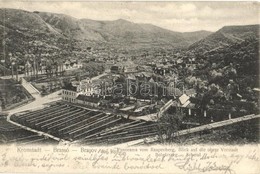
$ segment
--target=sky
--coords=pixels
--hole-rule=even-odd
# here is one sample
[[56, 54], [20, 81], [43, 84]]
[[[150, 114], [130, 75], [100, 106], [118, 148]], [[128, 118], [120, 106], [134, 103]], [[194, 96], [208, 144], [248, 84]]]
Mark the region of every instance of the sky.
[[259, 19], [260, 3], [254, 2], [150, 2], [136, 2], [117, 2], [113, 1], [107, 2], [93, 2], [79, 1], [75, 2], [65, 1], [38, 1], [34, 0], [28, 1], [29, 0], [20, 1], [0, 0], [0, 8], [10, 8], [21, 9], [29, 11], [40, 11], [58, 13], [66, 14], [79, 19], [84, 18], [96, 20], [112, 20], [123, 19], [137, 23], [148, 23], [156, 25], [160, 27], [174, 31], [185, 32], [202, 30], [215, 31], [227, 25], [238, 25], [259, 24]]

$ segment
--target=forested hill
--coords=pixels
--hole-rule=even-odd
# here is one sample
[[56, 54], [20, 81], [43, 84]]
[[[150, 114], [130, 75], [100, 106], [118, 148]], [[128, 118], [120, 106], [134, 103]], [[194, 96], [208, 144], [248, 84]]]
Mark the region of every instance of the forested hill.
[[216, 32], [191, 45], [190, 47], [189, 45], [189, 50], [193, 50], [198, 52], [202, 52], [209, 51], [213, 49], [217, 49], [230, 46], [230, 45], [242, 42], [248, 39], [249, 39], [259, 38], [259, 25], [246, 25], [244, 26], [226, 26], [222, 28]]
[[[29, 41], [36, 40], [41, 41], [47, 48], [55, 47], [67, 50], [69, 49], [78, 50], [83, 50], [89, 46], [102, 44], [106, 44], [109, 46], [117, 46], [124, 48], [130, 47], [138, 49], [153, 47], [186, 47], [195, 42], [211, 34], [211, 32], [205, 31], [191, 32], [185, 33], [172, 31], [150, 24], [143, 24], [131, 22], [123, 19], [120, 19], [112, 21], [99, 21], [87, 19], [79, 19], [63, 14], [50, 13], [37, 11], [33, 12], [15, 9], [0, 9], [0, 31], [8, 36], [9, 41], [13, 44], [19, 44], [20, 51], [24, 49], [28, 44]], [[3, 36], [1, 35], [0, 39], [3, 40]]]
[[[240, 39], [225, 39], [228, 37], [218, 37], [218, 40], [214, 40], [213, 36], [219, 35], [219, 31], [198, 42], [187, 50], [183, 51], [181, 55], [185, 63], [190, 61], [188, 60], [194, 59], [195, 67], [188, 67], [182, 71], [183, 77], [187, 77], [186, 82], [191, 85], [203, 83], [203, 85], [207, 86], [211, 94], [213, 88], [216, 89], [213, 96], [223, 94], [227, 95], [230, 93], [241, 94], [241, 96], [249, 101], [257, 101], [257, 95], [254, 95], [253, 88], [259, 88], [259, 36], [256, 31], [259, 31], [259, 25], [255, 25], [253, 26], [237, 27], [233, 34], [228, 26], [220, 30], [223, 35], [223, 30], [233, 36], [235, 36]], [[230, 85], [234, 89], [230, 92]], [[212, 43], [208, 45], [204, 43]]]
[[215, 33], [210, 35], [204, 39], [194, 44], [190, 47], [188, 52], [192, 52], [196, 57], [197, 61], [202, 64], [206, 65], [209, 70], [216, 69], [224, 74], [225, 68], [231, 66], [235, 68], [238, 76], [248, 76], [246, 75], [259, 76], [259, 25], [249, 25], [247, 26], [232, 26], [224, 27]]

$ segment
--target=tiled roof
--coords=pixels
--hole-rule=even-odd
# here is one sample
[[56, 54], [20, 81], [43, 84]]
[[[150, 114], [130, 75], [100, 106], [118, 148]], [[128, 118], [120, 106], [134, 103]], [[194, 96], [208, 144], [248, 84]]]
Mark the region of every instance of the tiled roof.
[[192, 94], [196, 94], [196, 90], [192, 88], [193, 89], [186, 90], [185, 93], [186, 94], [189, 96], [194, 95]]
[[183, 107], [187, 107], [191, 102], [188, 100], [181, 106]]
[[183, 94], [180, 98], [179, 96], [179, 100], [182, 105], [186, 103], [189, 99], [190, 97], [185, 94]]
[[136, 80], [136, 78], [133, 74], [129, 74], [128, 76], [127, 74], [127, 78], [132, 80]]
[[96, 97], [88, 96], [84, 95], [80, 95], [75, 99], [79, 100], [93, 103], [99, 103], [100, 101], [100, 99]]
[[150, 77], [154, 74], [147, 72], [143, 72], [142, 74], [146, 77]]
[[171, 90], [169, 92], [174, 95], [177, 96], [181, 96], [182, 95], [182, 91], [180, 89], [176, 88], [168, 88], [168, 90]]
[[68, 85], [66, 87], [65, 85], [62, 89], [68, 90], [72, 91], [77, 92], [77, 87], [76, 86]]

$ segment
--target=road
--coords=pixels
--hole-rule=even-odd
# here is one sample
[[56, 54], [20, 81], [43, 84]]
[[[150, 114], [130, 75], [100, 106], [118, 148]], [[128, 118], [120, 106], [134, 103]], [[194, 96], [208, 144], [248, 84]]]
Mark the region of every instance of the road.
[[61, 91], [58, 91], [43, 97], [39, 95], [35, 94], [32, 95], [35, 97], [35, 100], [32, 102], [26, 105], [16, 108], [9, 110], [6, 111], [9, 112], [9, 116], [15, 113], [16, 113], [28, 110], [32, 110], [37, 108], [41, 108], [42, 107], [48, 103], [57, 101], [61, 99], [61, 97], [62, 96], [58, 95]]
[[[8, 75], [6, 76], [1, 76], [0, 78], [5, 79], [11, 79], [12, 77], [12, 75]], [[26, 75], [24, 74], [18, 74], [18, 79], [20, 79], [22, 77], [26, 77]], [[42, 74], [46, 74], [45, 73], [40, 71], [39, 70], [38, 75]], [[16, 74], [14, 74], [13, 77], [13, 79], [16, 79]], [[31, 73], [33, 72], [30, 72], [30, 76], [35, 76]]]
[[103, 73], [99, 75], [92, 78], [90, 79], [92, 80], [96, 80], [106, 75], [109, 75], [107, 73]]
[[42, 107], [46, 104], [52, 102], [57, 101], [61, 99], [61, 96], [58, 94], [61, 93], [61, 90], [58, 91], [45, 96], [44, 97], [39, 94], [41, 93], [28, 82], [23, 78], [22, 79], [22, 83], [21, 83], [24, 88], [33, 96], [35, 100], [34, 101], [20, 107], [19, 107], [12, 109], [6, 111], [9, 112], [9, 115], [27, 110], [30, 110]]
[[32, 102], [17, 108], [12, 109], [7, 111], [8, 112], [11, 114], [12, 114], [23, 111], [42, 107], [46, 104], [50, 102], [53, 102], [61, 99], [61, 96], [57, 94], [61, 93], [61, 90], [58, 91], [45, 96], [44, 97], [40, 95], [40, 92], [32, 85], [23, 78], [22, 79], [22, 86], [36, 99]]
[[[43, 108], [46, 104], [60, 100], [61, 100], [61, 95], [59, 95], [61, 92], [61, 90], [58, 91], [45, 96], [44, 97], [39, 94], [41, 93], [28, 82], [23, 78], [23, 75], [20, 76], [22, 79], [22, 86], [36, 99], [32, 102], [27, 104], [13, 109], [7, 110], [8, 113], [7, 120], [9, 122], [24, 129], [49, 137], [58, 141], [62, 140], [61, 141], [66, 144], [67, 142], [44, 132], [43, 132], [29, 128], [29, 127], [19, 124], [10, 120], [10, 118], [13, 114], [29, 110], [33, 110]], [[107, 74], [101, 74], [101, 75], [94, 77], [94, 79], [98, 79]], [[11, 76], [6, 76], [3, 78], [11, 78]]]
[[[0, 78], [5, 79], [12, 79], [12, 76], [10, 75], [6, 76], [1, 76]], [[18, 77], [18, 79], [22, 77], [26, 77], [25, 76], [24, 74], [19, 74]], [[16, 77], [16, 75], [14, 75], [13, 78], [14, 80]]]
[[10, 118], [13, 114], [21, 112], [28, 110], [32, 110], [44, 107], [44, 105], [48, 104], [48, 103], [57, 101], [61, 99], [61, 96], [59, 95], [61, 92], [61, 90], [48, 95], [43, 97], [40, 94], [30, 83], [23, 79], [22, 80], [22, 84], [25, 88], [35, 99], [34, 101], [25, 105], [13, 109], [7, 110], [8, 114], [7, 119], [8, 122], [17, 126], [23, 129], [25, 129], [32, 132], [51, 138], [59, 142], [64, 143], [69, 143], [57, 137], [51, 135], [47, 133], [32, 129], [31, 128], [24, 125], [19, 124], [11, 120]]
[[[35, 88], [28, 82], [23, 78], [25, 74], [21, 74], [18, 76], [22, 78], [22, 83], [23, 87], [36, 99], [34, 101], [23, 106], [9, 110], [6, 111], [10, 113], [9, 115], [27, 110], [30, 110], [43, 107], [46, 104], [52, 102], [57, 101], [61, 99], [61, 96], [57, 94], [61, 93], [61, 90], [48, 95], [43, 97], [41, 96], [39, 91]], [[92, 80], [96, 80], [108, 74], [106, 73], [102, 73], [104, 74], [101, 74], [92, 78]], [[13, 78], [10, 76], [5, 76], [3, 77], [0, 78], [8, 79]]]

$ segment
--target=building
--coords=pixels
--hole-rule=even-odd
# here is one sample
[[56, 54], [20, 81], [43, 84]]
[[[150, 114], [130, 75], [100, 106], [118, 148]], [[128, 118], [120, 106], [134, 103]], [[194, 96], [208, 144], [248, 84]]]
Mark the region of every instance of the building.
[[115, 66], [111, 66], [110, 71], [112, 73], [118, 74], [119, 73], [123, 73], [124, 71], [124, 67], [122, 66], [113, 65]]
[[62, 90], [62, 99], [65, 101], [73, 103], [76, 103], [76, 99], [77, 97], [80, 93], [80, 87], [78, 86], [74, 86], [72, 84], [65, 86]]
[[154, 82], [155, 81], [153, 77], [154, 77], [153, 73], [149, 72], [141, 72], [143, 73], [139, 73], [141, 74], [136, 77], [140, 77], [138, 79], [141, 81], [146, 81], [147, 82], [151, 80], [151, 82]]
[[74, 69], [78, 69], [83, 67], [83, 65], [80, 61], [74, 60], [66, 60], [63, 64], [63, 69], [66, 70]]
[[137, 66], [134, 62], [133, 64], [133, 61], [132, 61], [128, 59], [122, 63], [123, 65], [122, 66], [126, 67], [124, 68], [124, 72], [135, 72], [137, 70]]
[[182, 107], [186, 107], [189, 103], [190, 105], [190, 99], [189, 101], [190, 97], [185, 94], [184, 94], [179, 97], [179, 101]]
[[86, 78], [88, 79], [81, 80], [80, 85], [80, 89], [83, 94], [87, 96], [90, 96], [94, 94], [94, 89], [92, 81], [90, 78]]
[[127, 80], [136, 81], [136, 78], [134, 74], [127, 74], [126, 77]]
[[184, 91], [186, 92], [184, 92], [187, 96], [191, 97], [195, 97], [196, 95], [196, 90], [192, 88], [190, 89]]
[[94, 96], [88, 96], [80, 94], [76, 99], [76, 103], [83, 105], [84, 105], [92, 107], [98, 107], [100, 104], [100, 99]]
[[160, 67], [156, 67], [154, 68], [154, 72], [155, 74], [164, 75], [166, 74], [166, 69], [161, 66]]
[[65, 102], [66, 101], [73, 103], [77, 103], [76, 98], [80, 95], [90, 96], [94, 94], [94, 88], [92, 84], [92, 80], [88, 78], [88, 79], [83, 80], [79, 82], [72, 83], [66, 86], [62, 89], [62, 98]]
[[173, 83], [170, 83], [167, 87], [167, 94], [170, 96], [180, 97], [183, 93], [182, 92], [180, 89], [175, 87]]

